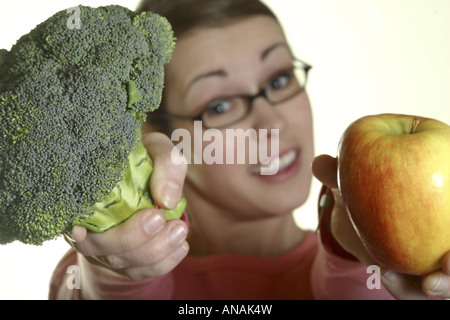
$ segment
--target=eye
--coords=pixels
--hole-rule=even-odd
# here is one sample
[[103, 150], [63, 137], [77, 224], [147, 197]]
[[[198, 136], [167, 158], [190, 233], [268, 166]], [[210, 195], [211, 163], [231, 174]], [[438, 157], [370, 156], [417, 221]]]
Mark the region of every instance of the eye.
[[206, 113], [210, 116], [218, 116], [227, 112], [232, 108], [232, 104], [230, 100], [226, 99], [221, 99], [215, 101], [211, 103], [206, 107], [205, 112]]
[[293, 76], [293, 72], [294, 71], [290, 70], [282, 73], [278, 75], [270, 81], [267, 85], [267, 89], [278, 90], [283, 89], [289, 86]]

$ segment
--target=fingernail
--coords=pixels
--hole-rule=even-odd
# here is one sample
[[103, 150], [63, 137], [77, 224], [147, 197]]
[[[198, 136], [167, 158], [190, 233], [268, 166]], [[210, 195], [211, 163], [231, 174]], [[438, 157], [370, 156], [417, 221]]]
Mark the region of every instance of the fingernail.
[[396, 273], [392, 271], [387, 271], [383, 274], [383, 278], [388, 282], [394, 282], [396, 281], [398, 277], [397, 273]]
[[71, 244], [71, 245], [76, 243], [77, 242], [73, 237], [73, 236], [68, 234], [64, 232], [63, 235], [66, 241], [70, 244]]
[[173, 251], [172, 254], [177, 260], [180, 260], [186, 256], [188, 250], [188, 246], [186, 244], [182, 244]]
[[442, 294], [448, 290], [448, 285], [447, 281], [443, 281], [442, 276], [443, 275], [439, 272], [437, 275], [432, 277], [432, 288], [429, 292], [430, 295], [438, 295]]
[[163, 227], [164, 221], [160, 214], [153, 213], [149, 217], [148, 216], [144, 222], [143, 228], [148, 235], [151, 235], [155, 233]]
[[187, 233], [186, 229], [183, 226], [179, 225], [175, 225], [170, 232], [170, 239], [173, 244], [173, 245], [177, 245], [186, 238]]
[[166, 208], [171, 209], [177, 208], [176, 207], [181, 196], [181, 187], [177, 184], [171, 181], [168, 181], [163, 188], [163, 202]]

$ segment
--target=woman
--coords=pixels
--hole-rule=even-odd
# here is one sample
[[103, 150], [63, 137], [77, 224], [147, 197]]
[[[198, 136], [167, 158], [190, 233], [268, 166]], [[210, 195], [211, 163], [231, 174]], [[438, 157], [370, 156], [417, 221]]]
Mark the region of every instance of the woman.
[[[75, 228], [72, 235], [76, 242], [57, 268], [52, 284], [50, 298], [118, 299], [122, 298], [145, 299], [386, 299], [393, 298], [386, 289], [370, 290], [367, 285], [367, 264], [373, 264], [347, 220], [338, 193], [334, 192], [335, 200], [332, 223], [333, 234], [346, 251], [342, 250], [323, 224], [321, 228], [322, 239], [329, 239], [324, 245], [313, 232], [299, 229], [294, 222], [292, 211], [304, 203], [308, 196], [312, 177], [311, 164], [316, 177], [336, 192], [336, 165], [334, 157], [322, 156], [313, 160], [312, 113], [305, 87], [309, 66], [295, 57], [276, 18], [270, 10], [257, 0], [189, 0], [169, 1], [143, 0], [140, 10], [152, 11], [167, 17], [174, 29], [177, 43], [172, 60], [167, 67], [164, 98], [160, 109], [149, 116], [150, 122], [144, 126], [144, 143], [154, 161], [155, 169], [150, 185], [156, 203], [164, 208], [173, 208], [183, 192], [188, 202], [188, 215], [179, 220], [164, 221], [160, 212], [154, 209], [140, 211], [123, 224], [102, 234], [93, 234], [80, 227]], [[215, 152], [223, 155], [224, 163], [206, 163], [204, 157], [210, 142], [204, 141], [201, 147], [191, 146], [200, 156], [200, 164], [176, 164], [171, 160], [173, 145], [169, 139], [174, 130], [182, 128], [193, 137], [198, 133], [198, 123], [203, 136], [206, 132], [224, 138], [222, 149], [216, 147]], [[391, 293], [397, 298], [424, 297], [432, 291], [436, 282], [445, 284], [449, 281], [444, 272], [423, 278], [423, 293], [420, 289], [420, 280], [385, 271], [384, 283]], [[255, 162], [251, 162], [251, 144], [256, 143], [258, 148], [264, 147], [264, 142], [273, 142], [269, 160], [276, 164], [275, 174], [262, 174], [267, 167], [261, 157]], [[69, 265], [81, 266], [81, 290], [68, 289], [63, 278]], [[226, 130], [233, 132], [258, 132], [257, 138], [249, 139], [248, 144], [226, 138]], [[248, 151], [243, 164], [236, 164], [236, 153], [244, 149]], [[450, 273], [450, 263], [443, 264], [446, 274]]]

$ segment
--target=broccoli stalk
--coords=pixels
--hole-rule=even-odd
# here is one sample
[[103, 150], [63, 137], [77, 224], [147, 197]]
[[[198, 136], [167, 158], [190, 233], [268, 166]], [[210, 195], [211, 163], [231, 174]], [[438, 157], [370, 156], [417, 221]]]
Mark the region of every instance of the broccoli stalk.
[[[97, 8], [79, 6], [80, 28], [67, 28], [67, 20], [71, 14], [64, 10], [57, 13], [20, 38], [10, 51], [0, 49], [0, 187], [0, 245], [17, 240], [26, 243], [37, 245], [71, 231], [74, 225], [81, 225], [97, 232], [104, 231], [120, 223], [142, 208], [154, 207], [148, 183], [152, 170], [151, 160], [142, 144], [141, 127], [147, 116], [159, 106], [164, 80], [164, 66], [170, 59], [175, 44], [171, 26], [165, 18], [150, 12], [138, 14], [120, 6], [113, 5]], [[167, 219], [180, 217], [185, 207], [184, 197], [176, 209], [164, 212]]]
[[[95, 204], [89, 208], [90, 213], [89, 217], [74, 219], [74, 225], [79, 225], [85, 227], [94, 232], [103, 232], [119, 224], [126, 219], [133, 213], [146, 208], [155, 208], [152, 200], [149, 188], [149, 182], [153, 167], [152, 162], [143, 144], [139, 143], [137, 147], [132, 151], [129, 157], [129, 165], [125, 171], [124, 176], [110, 194], [105, 197], [102, 201]], [[180, 214], [184, 209], [186, 204], [184, 196], [175, 209], [171, 210], [162, 209], [166, 219], [170, 219], [179, 218]]]

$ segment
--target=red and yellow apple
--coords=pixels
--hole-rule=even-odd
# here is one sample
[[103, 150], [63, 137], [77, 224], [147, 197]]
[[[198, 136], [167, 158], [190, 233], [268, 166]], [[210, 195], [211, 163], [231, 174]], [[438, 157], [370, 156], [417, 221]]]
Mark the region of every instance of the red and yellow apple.
[[345, 131], [340, 141], [338, 153], [338, 179], [340, 191], [349, 216], [361, 240], [372, 257], [381, 264], [398, 272], [419, 275], [428, 274], [440, 268], [440, 261], [444, 254], [450, 250], [450, 126], [437, 120], [415, 116], [394, 114], [380, 114], [361, 118], [352, 123]]

